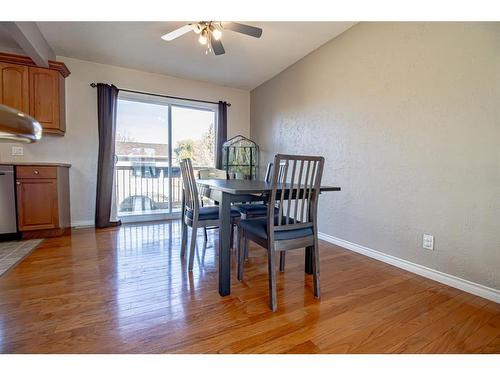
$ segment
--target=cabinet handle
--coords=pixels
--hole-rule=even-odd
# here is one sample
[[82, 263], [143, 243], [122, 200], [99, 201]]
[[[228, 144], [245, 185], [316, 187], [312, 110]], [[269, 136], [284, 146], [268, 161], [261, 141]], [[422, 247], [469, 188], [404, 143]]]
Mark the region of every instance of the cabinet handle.
[[37, 175], [39, 174], [39, 171], [38, 170], [34, 170], [34, 174]]
[[21, 182], [20, 181], [16, 181], [16, 185], [21, 185]]

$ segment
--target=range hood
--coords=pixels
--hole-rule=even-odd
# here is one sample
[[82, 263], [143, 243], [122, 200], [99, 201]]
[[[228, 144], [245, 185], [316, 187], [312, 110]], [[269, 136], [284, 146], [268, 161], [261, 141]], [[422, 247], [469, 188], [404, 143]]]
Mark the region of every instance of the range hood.
[[40, 140], [42, 136], [42, 128], [38, 121], [26, 114], [13, 108], [0, 104], [0, 141], [31, 143]]

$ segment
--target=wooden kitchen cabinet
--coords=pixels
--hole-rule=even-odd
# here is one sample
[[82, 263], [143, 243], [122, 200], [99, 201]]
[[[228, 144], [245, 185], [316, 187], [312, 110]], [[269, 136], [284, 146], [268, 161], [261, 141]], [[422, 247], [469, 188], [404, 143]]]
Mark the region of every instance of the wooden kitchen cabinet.
[[16, 168], [16, 190], [17, 196], [18, 230], [23, 233], [23, 237], [40, 237], [63, 234], [65, 229], [70, 227], [69, 179], [69, 171], [68, 167], [60, 166], [17, 165]]
[[58, 225], [57, 183], [56, 179], [18, 179], [17, 184], [18, 210], [18, 225], [20, 231], [43, 229], [55, 229]]
[[40, 122], [43, 128], [44, 133], [64, 134], [65, 130], [64, 99], [64, 79], [57, 71], [44, 68], [29, 67], [29, 114]]
[[0, 63], [0, 103], [20, 110], [25, 113], [29, 113], [29, 68], [25, 66], [7, 63]]
[[38, 120], [43, 128], [43, 134], [64, 135], [66, 130], [65, 111], [65, 79], [70, 73], [64, 63], [51, 61], [48, 68], [37, 67], [29, 57], [0, 52], [0, 103], [7, 105], [26, 113]]

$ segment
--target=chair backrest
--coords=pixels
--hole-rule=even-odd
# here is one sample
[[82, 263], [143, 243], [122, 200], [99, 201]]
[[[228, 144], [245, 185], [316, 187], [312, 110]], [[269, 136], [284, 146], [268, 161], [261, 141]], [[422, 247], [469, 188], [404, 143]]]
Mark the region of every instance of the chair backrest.
[[[207, 169], [202, 169], [198, 170], [197, 175], [199, 179], [227, 179], [227, 172], [224, 170], [213, 168], [205, 168]], [[202, 196], [207, 196], [209, 191], [210, 191], [210, 188], [206, 187], [202, 187], [199, 193]], [[203, 206], [203, 201], [202, 204]]]
[[180, 161], [180, 166], [183, 184], [184, 189], [185, 203], [185, 207], [181, 208], [184, 210], [187, 209], [193, 211], [193, 217], [198, 214], [200, 205], [198, 191], [193, 169], [191, 159], [184, 159]]
[[[267, 166], [265, 177], [265, 181], [269, 183], [273, 182], [272, 181], [273, 171], [273, 167], [274, 163], [273, 162], [269, 162]], [[278, 176], [278, 180], [280, 183], [283, 179], [283, 176], [285, 164], [285, 161], [281, 161]]]
[[227, 174], [225, 170], [218, 169], [214, 168], [209, 168], [205, 169], [200, 169], [198, 172], [198, 178], [203, 179], [227, 179]]
[[[323, 170], [324, 164], [324, 158], [315, 156], [289, 155], [277, 154], [274, 159], [274, 163], [272, 183], [271, 202], [276, 202], [276, 206], [271, 204], [269, 206], [268, 219], [268, 233], [273, 233], [274, 229], [284, 230], [288, 230], [311, 227], [317, 230], [317, 208]], [[274, 207], [278, 207], [278, 217], [275, 224], [274, 215], [272, 211]]]

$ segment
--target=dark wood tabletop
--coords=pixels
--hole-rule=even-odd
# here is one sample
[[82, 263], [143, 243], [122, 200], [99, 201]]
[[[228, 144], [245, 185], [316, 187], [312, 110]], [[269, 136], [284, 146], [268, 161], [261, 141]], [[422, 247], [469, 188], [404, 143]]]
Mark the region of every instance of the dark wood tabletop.
[[[197, 183], [215, 190], [218, 190], [226, 193], [238, 195], [245, 194], [251, 194], [269, 192], [272, 190], [272, 183], [258, 180], [239, 180], [235, 179], [231, 180], [211, 179], [198, 179]], [[325, 186], [321, 186], [321, 191], [341, 191], [341, 187]], [[287, 189], [291, 187], [291, 184], [285, 183], [278, 187]]]

